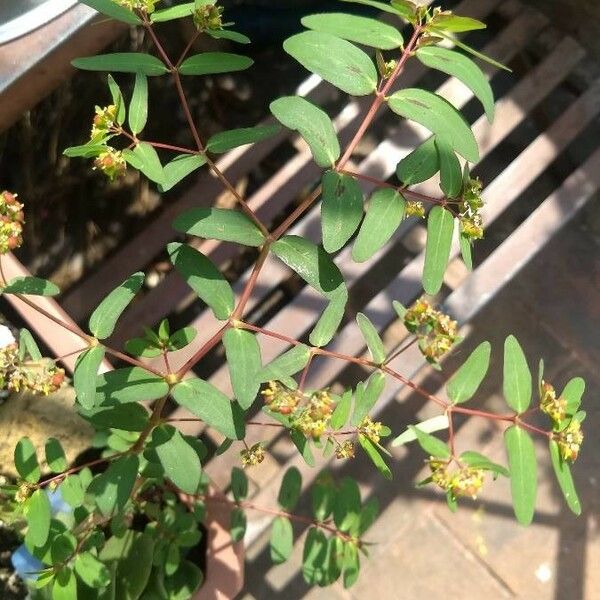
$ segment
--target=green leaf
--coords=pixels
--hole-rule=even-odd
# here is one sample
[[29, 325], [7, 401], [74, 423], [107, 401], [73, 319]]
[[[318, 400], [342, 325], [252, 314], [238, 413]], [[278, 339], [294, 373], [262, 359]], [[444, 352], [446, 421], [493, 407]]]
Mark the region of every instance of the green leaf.
[[417, 5], [413, 1], [409, 0], [391, 0], [392, 9], [393, 8], [397, 11], [400, 16], [410, 22], [413, 22], [417, 8]]
[[360, 186], [353, 177], [332, 171], [327, 171], [322, 178], [322, 196], [321, 215], [323, 246], [328, 253], [333, 253], [341, 249], [354, 233], [359, 226], [363, 213], [363, 198]]
[[168, 343], [169, 347], [173, 350], [178, 350], [183, 348], [190, 344], [195, 338], [197, 334], [196, 329], [192, 326], [188, 326], [174, 332], [169, 338]]
[[231, 538], [233, 542], [238, 542], [243, 540], [246, 531], [247, 525], [247, 519], [246, 515], [244, 511], [238, 507], [236, 507], [231, 511], [230, 524], [230, 530]]
[[64, 451], [59, 440], [51, 437], [46, 440], [45, 447], [45, 452], [46, 462], [50, 470], [54, 473], [61, 473], [66, 470], [68, 465]]
[[93, 555], [89, 552], [83, 552], [77, 554], [75, 559], [74, 568], [76, 574], [88, 587], [96, 589], [108, 586], [111, 580], [111, 576], [106, 566]]
[[[427, 433], [431, 433], [449, 428], [449, 423], [447, 415], [443, 414], [423, 421], [415, 425], [414, 428], [417, 428], [421, 431]], [[416, 434], [410, 426], [406, 430], [392, 441], [392, 446], [400, 446], [413, 441], [417, 438]]]
[[447, 198], [455, 198], [460, 195], [462, 188], [462, 169], [459, 160], [451, 146], [445, 140], [436, 137], [435, 143], [438, 152], [441, 178], [440, 183], [440, 187]]
[[470, 59], [458, 52], [437, 46], [427, 46], [417, 49], [416, 56], [424, 65], [441, 71], [455, 77], [466, 85], [481, 102], [489, 122], [493, 122], [494, 112], [494, 99], [491, 87], [483, 71]]
[[364, 534], [371, 526], [375, 522], [379, 512], [379, 502], [376, 497], [372, 497], [365, 503], [361, 511], [360, 519], [359, 532], [360, 535]]
[[114, 586], [112, 600], [138, 600], [142, 595], [148, 583], [152, 567], [154, 550], [154, 542], [149, 535], [129, 529], [119, 536], [113, 536], [108, 539], [98, 558], [114, 573]]
[[46, 296], [54, 296], [60, 294], [60, 289], [56, 285], [49, 281], [38, 277], [25, 276], [23, 277], [17, 277], [8, 282], [6, 286], [0, 290], [2, 293], [17, 294]]
[[560, 451], [557, 442], [552, 439], [549, 442], [551, 460], [554, 472], [566, 502], [570, 510], [577, 515], [581, 515], [581, 506], [571, 473], [569, 464], [561, 458]]
[[407, 186], [422, 182], [427, 180], [434, 176], [440, 169], [439, 161], [439, 157], [435, 143], [435, 136], [433, 136], [421, 144], [401, 160], [396, 167], [396, 175], [403, 185]]
[[231, 488], [235, 501], [238, 502], [245, 500], [248, 495], [248, 479], [244, 471], [237, 467], [233, 467], [231, 474]]
[[344, 588], [348, 589], [354, 585], [358, 579], [360, 567], [360, 560], [357, 547], [351, 543], [346, 543], [343, 561], [343, 578]]
[[97, 345], [89, 348], [79, 355], [74, 370], [73, 383], [76, 393], [77, 400], [81, 406], [87, 409], [94, 407], [96, 399], [96, 390], [98, 370], [104, 359], [105, 353], [105, 346]]
[[326, 520], [333, 510], [336, 494], [336, 490], [326, 476], [317, 480], [311, 488], [311, 505], [313, 514], [316, 519], [321, 522]]
[[265, 125], [263, 126], [257, 126], [249, 128], [243, 128], [220, 132], [210, 137], [206, 144], [206, 150], [215, 153], [224, 153], [234, 148], [259, 142], [274, 136], [282, 129], [279, 125]]
[[81, 505], [84, 500], [84, 491], [81, 482], [81, 480], [78, 475], [70, 475], [65, 478], [59, 486], [59, 490], [63, 498], [71, 507], [75, 508]]
[[446, 443], [414, 426], [410, 426], [410, 428], [416, 436], [417, 441], [423, 450], [430, 455], [437, 458], [446, 459], [450, 458], [451, 454], [450, 449]]
[[271, 532], [270, 541], [270, 550], [271, 560], [276, 564], [280, 564], [288, 560], [293, 550], [293, 530], [291, 522], [286, 516], [279, 516], [274, 519]]
[[237, 210], [217, 208], [194, 208], [183, 213], [174, 220], [173, 226], [177, 231], [207, 239], [215, 239], [233, 242], [249, 246], [261, 246], [265, 241], [264, 236], [255, 224], [245, 215]]
[[163, 22], [187, 17], [191, 16], [195, 9], [195, 2], [190, 2], [184, 4], [178, 5], [165, 9], [155, 11], [150, 16], [150, 21], [154, 23], [157, 22]]
[[149, 413], [142, 405], [137, 402], [130, 402], [123, 404], [110, 402], [106, 405], [97, 407], [91, 410], [81, 410], [80, 414], [87, 420], [97, 429], [105, 429], [114, 428], [124, 430], [141, 432], [146, 428], [149, 418]]
[[509, 471], [503, 466], [493, 462], [483, 455], [474, 451], [465, 451], [460, 456], [460, 461], [471, 467], [481, 469], [492, 471], [496, 474], [500, 474], [506, 477], [510, 477]]
[[378, 364], [382, 364], [385, 360], [386, 354], [382, 339], [374, 326], [367, 316], [359, 312], [356, 317], [357, 323], [365, 340], [371, 354], [373, 361]]
[[368, 379], [364, 388], [364, 392], [362, 386], [357, 387], [355, 399], [355, 404], [354, 411], [351, 422], [352, 426], [359, 426], [362, 421], [369, 413], [375, 405], [381, 394], [385, 386], [385, 374], [380, 371], [375, 371]]
[[437, 293], [440, 289], [442, 285], [444, 275], [450, 254], [454, 229], [454, 217], [448, 210], [436, 205], [431, 210], [428, 217], [427, 232], [427, 238], [425, 256], [425, 262], [423, 272], [423, 286], [426, 292], [432, 295]]
[[164, 582], [164, 586], [169, 600], [189, 600], [198, 589], [203, 581], [203, 574], [199, 567], [188, 560], [184, 560], [172, 576], [165, 578]]
[[345, 287], [341, 287], [336, 294], [333, 295], [329, 303], [323, 312], [309, 336], [309, 342], [316, 347], [322, 347], [328, 344], [335, 334], [344, 316], [346, 306], [348, 299], [348, 293]]
[[229, 328], [223, 336], [223, 341], [234, 395], [241, 407], [246, 410], [252, 405], [256, 398], [260, 384], [257, 377], [262, 368], [260, 347], [254, 334], [243, 329]]
[[431, 26], [437, 29], [442, 29], [442, 30], [456, 33], [482, 29], [486, 29], [486, 24], [478, 20], [468, 17], [461, 16], [453, 14], [438, 14], [433, 20]]
[[294, 58], [308, 70], [347, 93], [354, 96], [361, 96], [370, 94], [376, 90], [378, 78], [375, 66], [367, 54], [349, 42], [327, 33], [311, 31], [306, 31], [287, 38], [283, 45], [285, 51]]
[[488, 56], [481, 53], [464, 43], [441, 30], [432, 28], [432, 32], [441, 36], [450, 41], [458, 47], [464, 50], [474, 56], [488, 63], [497, 68], [510, 72], [513, 71], [509, 68]]
[[503, 390], [506, 401], [510, 407], [518, 413], [524, 413], [529, 407], [532, 395], [532, 376], [524, 353], [518, 341], [514, 336], [510, 335], [505, 339], [504, 351]]
[[164, 171], [157, 153], [153, 146], [146, 142], [140, 142], [131, 150], [127, 149], [123, 151], [123, 156], [129, 164], [140, 171], [149, 179], [162, 187], [164, 180]]
[[315, 466], [315, 461], [310, 445], [309, 441], [299, 430], [295, 429], [290, 429], [289, 431], [291, 440], [294, 444], [300, 453], [307, 465], [313, 467]]
[[581, 403], [581, 399], [585, 389], [585, 381], [580, 377], [574, 377], [565, 386], [560, 396], [566, 400], [566, 411], [568, 415], [574, 415], [577, 411]]
[[63, 152], [64, 155], [71, 158], [75, 157], [88, 158], [95, 158], [102, 152], [106, 151], [107, 147], [104, 143], [98, 143], [89, 141], [87, 144], [66, 148]]
[[172, 242], [167, 246], [168, 252], [172, 263], [188, 284], [196, 293], [213, 311], [217, 319], [227, 320], [233, 312], [235, 304], [235, 298], [230, 285], [212, 261], [198, 251], [185, 244]]
[[79, 0], [84, 4], [107, 16], [128, 24], [133, 25], [141, 24], [141, 19], [133, 12], [116, 4], [113, 0]]
[[479, 158], [479, 152], [476, 140], [468, 124], [458, 110], [446, 100], [440, 96], [427, 91], [415, 88], [407, 88], [394, 93], [388, 100], [390, 108], [396, 113], [403, 117], [419, 123], [444, 140], [459, 154], [471, 162], [477, 162]]
[[77, 580], [71, 568], [67, 567], [62, 567], [57, 573], [52, 586], [52, 600], [77, 600]]
[[108, 85], [111, 95], [113, 104], [114, 104], [117, 110], [117, 122], [120, 126], [124, 123], [126, 116], [126, 109], [124, 100], [123, 95], [120, 88], [110, 73], [107, 77]]
[[346, 476], [342, 481], [339, 488], [336, 493], [333, 512], [335, 524], [339, 530], [346, 533], [357, 531], [360, 524], [361, 503], [360, 492], [356, 481]]
[[161, 192], [165, 192], [171, 189], [191, 173], [205, 164], [207, 160], [206, 155], [187, 154], [183, 154], [176, 157], [168, 163], [164, 165], [162, 175], [162, 182], [160, 185]]
[[469, 271], [473, 271], [472, 248], [471, 242], [468, 237], [461, 232], [459, 238], [461, 253], [465, 265]]
[[208, 426], [213, 427], [227, 437], [233, 439], [243, 439], [245, 431], [244, 415], [237, 403], [232, 403], [229, 398], [209, 383], [198, 378], [192, 378], [181, 382], [172, 388], [172, 394], [176, 402], [204, 421]]
[[322, 167], [332, 167], [340, 156], [340, 145], [332, 121], [325, 112], [307, 100], [298, 96], [289, 96], [277, 99], [270, 104], [270, 109], [273, 115], [286, 127], [299, 133], [308, 145], [317, 164]]
[[302, 477], [299, 470], [295, 467], [290, 467], [286, 472], [282, 480], [278, 496], [278, 503], [283, 510], [290, 512], [294, 510], [300, 496], [302, 484]]
[[396, 15], [401, 14], [394, 8], [388, 3], [375, 0], [341, 0], [341, 1], [369, 6], [378, 9], [378, 10]]
[[25, 514], [28, 526], [26, 537], [33, 547], [40, 547], [44, 545], [48, 539], [50, 530], [51, 516], [51, 505], [45, 490], [37, 489], [33, 493], [27, 500], [25, 506]]
[[19, 332], [19, 359], [23, 361], [28, 353], [33, 362], [42, 360], [42, 355], [31, 333], [26, 328], [21, 328]]
[[258, 378], [260, 383], [276, 380], [280, 381], [289, 379], [288, 383], [293, 383], [290, 387], [295, 388], [295, 382], [290, 376], [300, 372], [307, 365], [311, 355], [309, 347], [303, 344], [295, 346], [272, 361], [261, 370]]
[[210, 36], [215, 39], [223, 39], [231, 41], [242, 44], [250, 44], [251, 42], [250, 38], [238, 32], [227, 29], [223, 29], [219, 30], [213, 30], [205, 32]]
[[327, 298], [333, 298], [339, 289], [344, 289], [344, 280], [339, 269], [325, 251], [308, 240], [299, 236], [287, 235], [275, 242], [272, 246], [273, 253], [313, 288]]
[[304, 580], [310, 585], [321, 585], [324, 581], [326, 571], [327, 539], [322, 531], [316, 527], [312, 527], [308, 531], [305, 541], [303, 553], [303, 560], [302, 569]]
[[330, 425], [333, 430], [336, 431], [342, 428], [347, 422], [350, 415], [352, 404], [352, 390], [346, 390], [338, 402], [331, 416]]
[[152, 432], [151, 446], [156, 453], [168, 479], [184, 492], [188, 494], [196, 494], [200, 485], [201, 475], [201, 466], [199, 457], [194, 449], [186, 440], [179, 430], [169, 425], [161, 425]]
[[309, 29], [330, 34], [342, 39], [383, 50], [390, 50], [403, 46], [403, 39], [401, 33], [393, 27], [372, 18], [340, 13], [313, 14], [302, 18], [301, 23]]
[[112, 335], [118, 319], [123, 312], [131, 302], [139, 291], [144, 282], [144, 273], [138, 271], [127, 279], [107, 296], [94, 311], [89, 320], [89, 328], [93, 335], [99, 339], [105, 339]]
[[139, 464], [139, 459], [137, 455], [128, 455], [117, 459], [109, 464], [106, 470], [102, 473], [94, 478], [88, 488], [87, 493], [93, 495], [96, 504], [102, 515], [107, 516], [120, 511], [124, 508], [131, 495], [138, 474]]
[[15, 467], [19, 475], [26, 481], [33, 484], [38, 483], [41, 473], [34, 445], [28, 437], [22, 437], [16, 444], [14, 452], [14, 457]]
[[245, 56], [231, 53], [215, 52], [206, 52], [204, 53], [195, 55], [188, 58], [183, 62], [179, 68], [180, 75], [199, 75], [216, 74], [232, 72], [244, 70], [250, 67], [255, 61]]
[[163, 378], [139, 367], [126, 367], [110, 371], [98, 376], [96, 385], [97, 395], [95, 404], [105, 406], [111, 403], [127, 403], [141, 401], [150, 401], [158, 399], [166, 395], [170, 388]]
[[377, 469], [386, 479], [390, 480], [392, 479], [392, 475], [391, 471], [381, 455], [375, 444], [367, 437], [359, 433], [358, 438], [359, 443], [365, 452]]
[[128, 120], [132, 134], [136, 134], [143, 130], [147, 122], [148, 106], [148, 88], [147, 77], [143, 74], [137, 71], [135, 79], [135, 83], [129, 108]]
[[511, 426], [505, 432], [504, 436], [508, 456], [511, 484], [511, 489], [514, 511], [518, 521], [523, 525], [527, 525], [531, 523], [535, 509], [537, 486], [537, 465], [534, 444], [529, 434], [524, 430], [516, 426]]
[[487, 373], [489, 366], [491, 347], [490, 343], [485, 341], [474, 350], [463, 364], [455, 373], [447, 384], [447, 394], [454, 404], [459, 404], [467, 401], [473, 397]]
[[168, 69], [164, 63], [156, 57], [148, 54], [133, 52], [115, 53], [79, 58], [75, 59], [70, 63], [75, 67], [83, 70], [134, 73], [139, 72], [148, 76], [159, 76], [168, 72]]
[[357, 262], [364, 262], [370, 258], [390, 240], [404, 218], [405, 212], [405, 199], [397, 190], [389, 189], [380, 189], [373, 193], [369, 202], [365, 217], [360, 228], [352, 249], [352, 259]]

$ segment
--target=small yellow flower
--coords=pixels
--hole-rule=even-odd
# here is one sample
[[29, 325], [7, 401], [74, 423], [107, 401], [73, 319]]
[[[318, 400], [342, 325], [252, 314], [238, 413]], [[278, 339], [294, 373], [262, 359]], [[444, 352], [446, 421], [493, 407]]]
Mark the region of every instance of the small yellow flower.
[[406, 216], [415, 216], [421, 218], [425, 218], [425, 209], [423, 203], [420, 201], [407, 201], [406, 206]]
[[222, 17], [223, 9], [222, 7], [218, 7], [213, 4], [208, 4], [196, 8], [192, 15], [194, 24], [199, 32], [216, 31], [221, 30], [223, 27]]
[[556, 398], [556, 391], [552, 385], [542, 380], [541, 388], [540, 409], [550, 417], [555, 424], [558, 424], [566, 418], [567, 400], [561, 397]]
[[380, 439], [380, 434], [382, 427], [382, 422], [375, 422], [368, 416], [366, 416], [359, 425], [358, 429], [358, 433], [363, 435], [375, 444], [379, 443]]
[[23, 205], [17, 201], [17, 196], [7, 191], [3, 191], [0, 195], [0, 254], [4, 254], [21, 246], [23, 240], [22, 236], [24, 219]]
[[562, 458], [566, 461], [573, 462], [577, 459], [584, 436], [581, 430], [581, 423], [576, 419], [572, 419], [568, 426], [562, 431], [554, 434]]
[[484, 483], [484, 470], [470, 467], [462, 468], [452, 476], [450, 483], [450, 488], [455, 497], [465, 496], [475, 499], [476, 498]]
[[255, 466], [263, 462], [265, 457], [265, 452], [260, 442], [247, 449], [242, 450], [240, 453], [243, 467]]
[[95, 106], [95, 115], [93, 120], [90, 138], [93, 141], [100, 142], [109, 134], [116, 120], [117, 110], [115, 105], [108, 105], [110, 106], [103, 107]]
[[339, 445], [338, 445], [335, 451], [336, 458], [341, 459], [349, 459], [354, 458], [355, 454], [355, 447], [354, 443], [350, 440], [346, 440]]
[[112, 181], [125, 173], [126, 169], [126, 162], [123, 157], [122, 152], [108, 146], [106, 151], [99, 154], [99, 155], [94, 162], [94, 169], [99, 169]]

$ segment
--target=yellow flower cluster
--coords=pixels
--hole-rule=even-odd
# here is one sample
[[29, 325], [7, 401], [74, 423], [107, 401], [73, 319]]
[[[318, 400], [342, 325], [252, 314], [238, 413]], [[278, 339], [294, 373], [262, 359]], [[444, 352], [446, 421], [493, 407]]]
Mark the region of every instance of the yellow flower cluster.
[[52, 361], [46, 360], [38, 362], [20, 362], [18, 355], [18, 345], [14, 343], [0, 349], [0, 386], [19, 393], [22, 389], [38, 394], [48, 395], [58, 390], [64, 382], [65, 376], [64, 370], [57, 367]]
[[547, 414], [551, 418], [555, 425], [557, 425], [566, 418], [567, 400], [561, 397], [557, 397], [554, 387], [550, 384], [544, 381], [542, 381], [540, 388], [540, 407], [541, 411]]
[[275, 381], [270, 381], [267, 388], [261, 392], [265, 402], [270, 410], [285, 415], [291, 415], [297, 408], [301, 398], [301, 394], [294, 390], [288, 388], [279, 382]]
[[293, 426], [301, 431], [307, 437], [318, 439], [325, 433], [335, 406], [332, 398], [326, 390], [322, 390], [314, 393], [310, 396], [308, 403], [299, 413], [293, 422]]
[[19, 203], [15, 194], [4, 190], [0, 195], [0, 254], [4, 254], [21, 246], [23, 240], [22, 235], [24, 219], [23, 204]]
[[126, 162], [121, 151], [115, 149], [110, 147], [107, 147], [106, 151], [100, 153], [94, 161], [94, 169], [97, 169], [101, 171], [112, 181], [125, 173], [126, 169]]
[[336, 458], [341, 459], [350, 459], [354, 458], [355, 454], [355, 444], [350, 440], [346, 440], [337, 446], [335, 452]]
[[421, 218], [425, 218], [425, 209], [423, 203], [420, 201], [406, 201], [406, 216], [415, 216]]
[[108, 105], [110, 106], [102, 107], [96, 106], [90, 136], [91, 141], [96, 142], [100, 142], [111, 132], [117, 117], [117, 110], [115, 105]]
[[241, 451], [240, 456], [244, 467], [255, 466], [263, 462], [265, 457], [265, 451], [260, 442], [255, 444], [249, 448]]
[[573, 462], [577, 459], [584, 436], [581, 430], [581, 424], [579, 420], [574, 418], [564, 430], [554, 434], [554, 437], [558, 445], [562, 459], [566, 461]]
[[461, 233], [470, 240], [480, 239], [484, 237], [483, 220], [479, 212], [484, 204], [481, 196], [482, 188], [481, 180], [469, 178], [464, 188], [461, 202], [459, 206], [459, 218], [461, 229]]
[[358, 433], [363, 435], [375, 444], [378, 444], [381, 438], [381, 430], [383, 426], [381, 422], [374, 422], [369, 416], [365, 416], [358, 428]]
[[463, 467], [451, 472], [448, 467], [448, 463], [432, 457], [428, 462], [432, 473], [431, 480], [442, 489], [447, 492], [450, 491], [456, 497], [470, 497], [475, 499], [483, 486], [484, 480], [484, 470], [472, 467]]
[[149, 14], [155, 11], [155, 6], [159, 0], [112, 0], [117, 4], [131, 11], [139, 10]]
[[221, 30], [223, 27], [222, 17], [223, 9], [222, 7], [218, 7], [213, 4], [208, 4], [196, 8], [192, 15], [194, 24], [199, 32], [216, 31]]
[[457, 323], [448, 316], [435, 309], [424, 299], [418, 299], [406, 312], [404, 316], [404, 324], [410, 332], [416, 335], [419, 340], [419, 346], [422, 352], [429, 362], [436, 363], [444, 354], [450, 350], [458, 338], [457, 331]]

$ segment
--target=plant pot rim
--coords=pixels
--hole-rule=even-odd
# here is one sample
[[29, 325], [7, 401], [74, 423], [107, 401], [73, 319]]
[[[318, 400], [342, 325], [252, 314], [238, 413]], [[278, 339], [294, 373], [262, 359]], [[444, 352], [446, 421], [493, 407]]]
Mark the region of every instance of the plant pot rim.
[[[233, 506], [227, 503], [206, 501], [206, 522], [207, 550], [205, 580], [191, 600], [230, 600], [236, 597], [242, 589], [244, 581], [244, 562], [245, 554], [243, 542], [233, 543], [229, 532], [230, 517]], [[217, 495], [213, 489], [209, 489], [209, 497]]]

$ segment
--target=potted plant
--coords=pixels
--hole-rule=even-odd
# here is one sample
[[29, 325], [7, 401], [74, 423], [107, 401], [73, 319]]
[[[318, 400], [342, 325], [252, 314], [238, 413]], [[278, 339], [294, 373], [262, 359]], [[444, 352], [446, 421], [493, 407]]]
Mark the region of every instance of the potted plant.
[[[293, 520], [308, 525], [301, 568], [307, 583], [324, 586], [341, 578], [347, 588], [358, 579], [361, 554], [367, 554], [366, 533], [378, 514], [375, 500], [363, 503], [355, 480], [335, 481], [325, 474], [312, 486], [310, 515], [294, 513], [303, 484], [299, 469], [291, 468], [283, 475], [276, 506], [259, 506], [250, 501], [245, 468], [258, 468], [268, 450], [267, 440], [247, 446], [246, 429], [254, 424], [247, 414], [262, 396], [263, 412], [276, 431], [284, 429], [309, 465], [315, 452], [345, 460], [362, 450], [385, 478], [392, 478], [382, 440], [393, 432], [371, 415], [388, 377], [408, 386], [439, 407], [441, 415], [401, 431], [395, 443], [417, 442], [424, 450], [430, 474], [422, 483], [441, 487], [452, 510], [462, 496], [476, 497], [488, 475], [510, 477], [516, 517], [524, 525], [531, 521], [535, 506], [536, 478], [532, 434], [546, 437], [558, 482], [573, 513], [581, 512], [569, 468], [581, 446], [583, 380], [575, 377], [559, 393], [544, 378], [541, 363], [535, 387], [525, 355], [514, 335], [507, 338], [504, 349], [504, 394], [511, 412], [498, 414], [462, 406], [474, 397], [489, 368], [490, 344], [483, 341], [446, 383], [448, 400], [430, 394], [389, 366], [400, 351], [389, 356], [376, 328], [363, 313], [356, 317], [371, 358], [349, 356], [327, 349], [343, 318], [348, 296], [343, 277], [331, 256], [354, 238], [353, 259], [367, 261], [387, 243], [404, 218], [427, 218], [428, 237], [422, 287], [430, 296], [439, 292], [456, 228], [465, 262], [471, 264], [471, 245], [483, 235], [481, 183], [470, 175], [469, 164], [478, 160], [478, 146], [468, 124], [451, 104], [436, 94], [415, 88], [394, 91], [394, 85], [409, 59], [452, 75], [471, 88], [491, 120], [494, 108], [490, 84], [468, 54], [490, 61], [452, 36], [485, 26], [477, 20], [406, 1], [352, 0], [387, 12], [397, 19], [396, 27], [369, 17], [332, 13], [311, 15], [301, 20], [306, 29], [286, 40], [283, 48], [306, 68], [351, 96], [372, 96], [371, 103], [348, 147], [342, 149], [327, 113], [300, 96], [279, 97], [270, 106], [276, 120], [303, 136], [323, 174], [321, 184], [275, 227], [262, 222], [214, 163], [213, 155], [277, 134], [278, 124], [222, 132], [204, 141], [190, 111], [184, 84], [187, 77], [244, 70], [253, 62], [243, 54], [219, 52], [191, 54], [193, 39], [176, 60], [168, 55], [157, 34], [162, 22], [191, 18], [199, 35], [245, 44], [249, 39], [232, 29], [213, 0], [199, 0], [161, 9], [157, 0], [83, 0], [107, 16], [143, 29], [157, 52], [108, 54], [74, 60], [80, 69], [128, 74], [135, 79], [132, 96], [126, 100], [112, 75], [107, 76], [111, 102], [96, 109], [89, 142], [66, 150], [66, 156], [91, 158], [95, 168], [113, 180], [130, 168], [139, 170], [165, 192], [202, 167], [210, 169], [236, 199], [236, 208], [193, 208], [178, 216], [173, 225], [178, 232], [255, 248], [256, 263], [243, 292], [238, 299], [218, 267], [191, 245], [172, 242], [167, 249], [173, 266], [222, 324], [217, 333], [203, 342], [180, 369], [170, 369], [169, 355], [193, 343], [200, 332], [188, 327], [172, 332], [167, 320], [117, 349], [106, 342], [144, 282], [144, 273], [135, 273], [103, 300], [90, 317], [87, 332], [50, 317], [83, 340], [73, 375], [77, 412], [95, 428], [96, 457], [69, 466], [61, 446], [50, 434], [42, 457], [26, 437], [17, 444], [14, 459], [19, 481], [2, 486], [3, 511], [25, 539], [14, 560], [20, 572], [31, 579], [32, 596], [54, 600], [234, 597], [241, 587], [240, 544], [246, 528], [246, 510], [272, 513], [271, 555], [276, 564], [289, 559], [294, 543]], [[305, 343], [259, 326], [246, 319], [246, 304], [271, 253], [325, 298], [327, 306]], [[379, 110], [385, 109], [425, 126], [433, 135], [398, 164], [398, 183], [377, 182], [366, 208], [356, 173], [347, 170], [349, 160]], [[3, 348], [1, 366], [5, 387], [47, 394], [63, 384], [64, 372], [52, 361], [44, 361], [31, 335], [23, 331], [19, 342]], [[196, 144], [190, 148], [143, 139], [148, 114], [148, 77], [170, 77]], [[394, 302], [393, 308], [433, 368], [459, 341], [457, 324], [423, 298], [408, 308]], [[209, 454], [200, 440], [183, 434], [165, 412], [169, 398], [226, 438], [217, 451], [238, 453], [240, 465], [232, 469], [229, 494], [215, 488], [202, 468]], [[508, 469], [476, 451], [456, 453], [454, 420], [457, 414], [504, 422]], [[326, 389], [305, 389], [306, 377], [315, 356], [358, 364], [372, 371], [367, 379], [338, 395]], [[12, 192], [0, 195], [1, 251], [6, 252], [20, 246], [24, 208]], [[220, 342], [224, 347], [234, 399], [190, 371]], [[5, 280], [0, 261], [4, 294], [15, 294], [34, 307], [33, 294], [54, 295], [59, 291], [51, 282], [33, 277]], [[288, 232], [291, 226], [321, 199], [322, 246]], [[257, 334], [288, 344], [289, 348], [269, 364], [263, 364]], [[440, 174], [440, 197], [424, 196], [411, 186]], [[535, 409], [548, 415], [547, 429], [534, 426], [527, 417]], [[99, 375], [106, 355], [126, 365]], [[223, 547], [230, 557], [222, 560], [224, 578], [218, 581], [215, 561]], [[464, 54], [438, 45], [449, 38]], [[356, 44], [375, 49], [375, 62]], [[431, 433], [448, 430], [448, 443]], [[206, 578], [198, 564], [206, 557]], [[42, 477], [41, 461], [51, 474]], [[208, 537], [207, 553], [200, 546]]]

